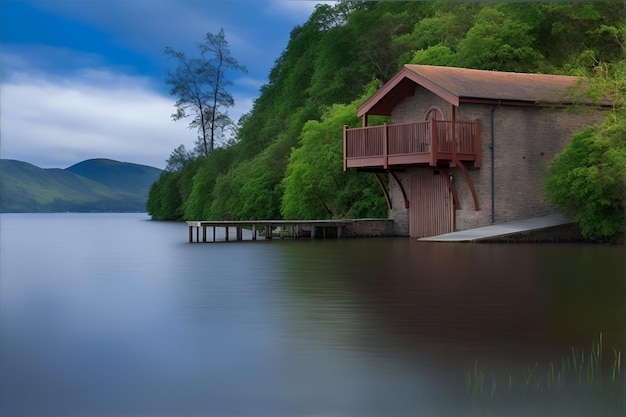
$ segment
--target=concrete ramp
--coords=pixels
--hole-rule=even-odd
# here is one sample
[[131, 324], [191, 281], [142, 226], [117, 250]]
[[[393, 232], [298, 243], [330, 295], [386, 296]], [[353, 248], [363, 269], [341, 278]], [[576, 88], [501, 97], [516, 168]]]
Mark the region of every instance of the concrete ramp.
[[545, 216], [500, 224], [482, 227], [430, 237], [418, 239], [420, 241], [447, 242], [474, 242], [527, 232], [538, 230], [569, 224], [571, 222], [567, 216], [560, 214]]

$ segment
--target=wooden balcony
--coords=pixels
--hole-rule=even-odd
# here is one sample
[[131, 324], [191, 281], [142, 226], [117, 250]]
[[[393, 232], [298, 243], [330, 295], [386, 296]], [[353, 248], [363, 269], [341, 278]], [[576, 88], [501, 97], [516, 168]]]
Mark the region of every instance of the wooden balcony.
[[470, 121], [443, 121], [431, 119], [427, 121], [356, 128], [349, 129], [344, 126], [344, 170], [348, 168], [379, 168], [386, 169], [394, 166], [405, 165], [424, 165], [435, 166], [444, 162], [454, 167], [457, 161], [472, 162], [475, 167], [479, 167], [481, 162], [480, 129], [480, 120]]

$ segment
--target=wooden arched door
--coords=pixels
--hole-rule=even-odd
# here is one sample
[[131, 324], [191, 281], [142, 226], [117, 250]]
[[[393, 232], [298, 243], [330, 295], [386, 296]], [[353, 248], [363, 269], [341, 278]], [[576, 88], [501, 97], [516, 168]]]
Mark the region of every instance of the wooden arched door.
[[438, 120], [444, 120], [442, 111], [437, 107], [433, 106], [428, 109], [425, 116], [425, 120], [427, 121], [431, 119]]

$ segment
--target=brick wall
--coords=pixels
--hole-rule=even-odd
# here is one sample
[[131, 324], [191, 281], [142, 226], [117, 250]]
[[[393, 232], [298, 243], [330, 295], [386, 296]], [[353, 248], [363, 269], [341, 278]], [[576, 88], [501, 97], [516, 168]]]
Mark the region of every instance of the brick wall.
[[343, 237], [387, 237], [394, 236], [394, 221], [390, 219], [357, 219], [346, 225], [343, 230]]
[[[581, 130], [584, 125], [599, 121], [599, 115], [587, 116], [572, 114], [562, 109], [545, 109], [530, 107], [502, 106], [495, 109], [492, 105], [462, 104], [456, 110], [456, 120], [480, 120], [481, 125], [482, 163], [480, 168], [473, 168], [470, 163], [466, 164], [478, 196], [479, 210], [475, 210], [470, 189], [466, 180], [459, 168], [449, 168], [449, 174], [453, 176], [452, 182], [458, 194], [461, 208], [456, 211], [455, 228], [461, 230], [492, 224], [491, 121], [492, 109], [494, 118], [494, 173], [493, 177], [494, 201], [494, 222], [499, 223], [555, 213], [555, 208], [543, 201], [543, 174], [549, 163], [571, 140], [572, 133]], [[427, 110], [437, 105], [448, 121], [451, 117], [451, 105], [439, 97], [421, 87], [417, 87], [415, 94], [398, 104], [392, 114], [392, 123], [399, 123], [424, 120]], [[405, 208], [401, 193], [394, 180], [390, 180], [390, 194], [393, 208], [388, 214], [395, 222], [396, 235], [409, 235], [408, 212]], [[433, 168], [411, 168], [397, 174], [409, 194], [409, 176], [414, 175], [432, 174]]]

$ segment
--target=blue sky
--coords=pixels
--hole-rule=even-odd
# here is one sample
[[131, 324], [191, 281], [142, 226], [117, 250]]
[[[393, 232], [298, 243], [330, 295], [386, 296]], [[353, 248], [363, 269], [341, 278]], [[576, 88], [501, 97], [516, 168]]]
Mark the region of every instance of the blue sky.
[[235, 83], [230, 89], [237, 104], [228, 112], [235, 121], [250, 109], [276, 60], [287, 45], [291, 29], [306, 22], [318, 2], [313, 0], [0, 0], [1, 130], [0, 153], [1, 158], [22, 160], [44, 168], [64, 168], [89, 158], [106, 158], [149, 165], [163, 168], [172, 150], [182, 144], [191, 149], [197, 133], [187, 128], [188, 121], [173, 122], [170, 117], [175, 101], [164, 82], [166, 68], [171, 65], [162, 53], [166, 45], [191, 55], [196, 53], [195, 45], [209, 32], [216, 33], [223, 27], [233, 56], [248, 69], [247, 74], [237, 74], [230, 79]]

